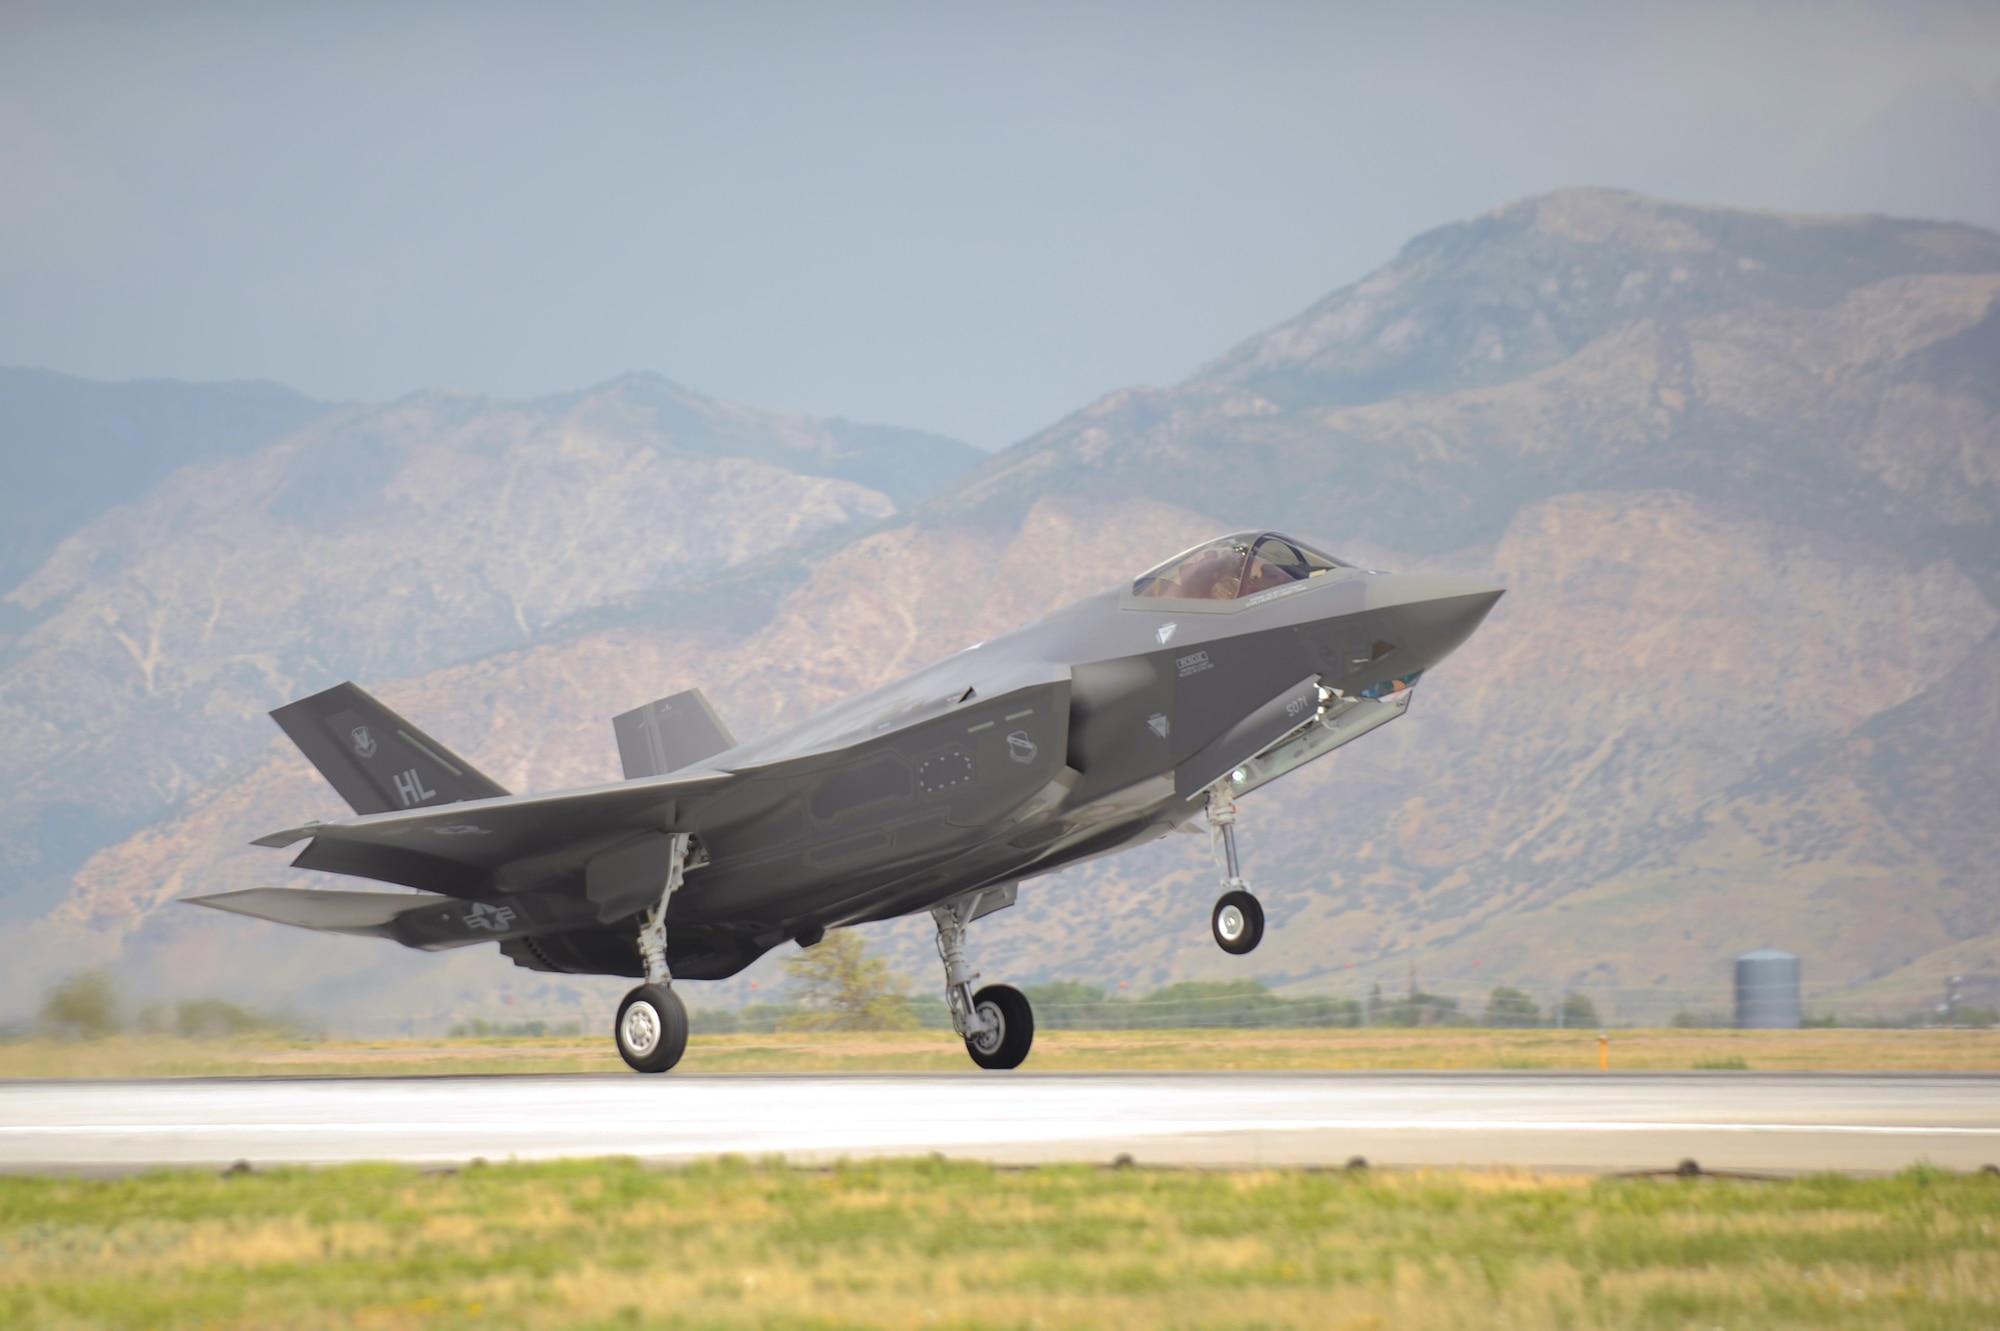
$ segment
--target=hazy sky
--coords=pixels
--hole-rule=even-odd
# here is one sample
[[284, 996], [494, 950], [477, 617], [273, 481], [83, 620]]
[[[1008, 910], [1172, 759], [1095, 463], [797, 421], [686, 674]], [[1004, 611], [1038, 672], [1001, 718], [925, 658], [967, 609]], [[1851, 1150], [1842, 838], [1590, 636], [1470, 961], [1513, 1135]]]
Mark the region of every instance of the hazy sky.
[[989, 447], [1011, 442], [1120, 384], [1169, 381], [1384, 261], [1415, 233], [1562, 184], [1617, 185], [1690, 201], [1805, 210], [1876, 211], [2000, 224], [2000, 5], [1299, 5], [1130, 3], [843, 5], [32, 5], [0, 0], [0, 361], [99, 377], [270, 378], [323, 397], [382, 399], [430, 386], [532, 396], [649, 368], [704, 391], [760, 405], [937, 429]]

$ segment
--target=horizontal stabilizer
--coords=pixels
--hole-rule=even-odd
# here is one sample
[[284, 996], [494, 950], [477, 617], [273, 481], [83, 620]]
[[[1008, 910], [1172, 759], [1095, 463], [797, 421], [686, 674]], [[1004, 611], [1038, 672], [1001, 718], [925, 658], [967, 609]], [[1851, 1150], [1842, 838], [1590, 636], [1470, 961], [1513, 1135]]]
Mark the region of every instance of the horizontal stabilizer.
[[257, 888], [182, 900], [216, 909], [316, 931], [386, 938], [411, 948], [434, 951], [511, 938], [534, 932], [553, 932], [595, 925], [595, 914], [588, 902], [559, 897], [515, 896], [496, 901], [474, 901], [433, 893], [388, 893], [276, 888]]
[[694, 766], [737, 745], [734, 737], [698, 688], [667, 697], [613, 718], [625, 778], [631, 780], [660, 776]]
[[391, 938], [390, 924], [402, 913], [429, 904], [446, 902], [452, 899], [432, 894], [357, 892], [272, 888], [242, 890], [202, 897], [186, 898], [189, 903], [288, 925], [320, 931]]
[[353, 683], [344, 683], [271, 712], [273, 719], [357, 814], [373, 814], [503, 796], [506, 790]]

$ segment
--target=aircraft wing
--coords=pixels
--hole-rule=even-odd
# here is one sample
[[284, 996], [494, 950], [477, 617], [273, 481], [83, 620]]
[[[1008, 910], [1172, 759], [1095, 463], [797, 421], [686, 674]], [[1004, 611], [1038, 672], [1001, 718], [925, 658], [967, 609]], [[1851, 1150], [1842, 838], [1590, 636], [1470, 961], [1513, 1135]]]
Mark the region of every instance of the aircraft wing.
[[[371, 879], [467, 900], [493, 900], [531, 892], [589, 900], [603, 923], [622, 918], [657, 896], [669, 853], [667, 832], [722, 835], [721, 820], [743, 823], [743, 800], [797, 798], [806, 801], [819, 824], [830, 827], [847, 818], [855, 837], [873, 842], [886, 834], [876, 824], [898, 799], [907, 805], [947, 795], [960, 823], [1002, 816], [1035, 792], [1064, 760], [1068, 668], [1035, 664], [984, 693], [964, 684], [939, 693], [932, 682], [878, 693], [767, 745], [742, 747], [714, 757], [714, 763], [644, 779], [547, 794], [490, 797], [306, 824], [268, 834], [253, 844], [280, 848], [307, 841], [292, 866]], [[955, 792], [959, 776], [975, 764], [1005, 777]], [[932, 835], [950, 835], [941, 814], [922, 820]], [[752, 845], [725, 848], [754, 858], [762, 848]], [[895, 835], [916, 838], [914, 826]]]
[[690, 819], [691, 806], [735, 779], [730, 773], [698, 769], [642, 781], [616, 783], [564, 792], [491, 798], [296, 826], [259, 837], [253, 844], [278, 848], [310, 840], [293, 862], [296, 867], [365, 877], [453, 896], [476, 897], [539, 885], [581, 874], [590, 856], [642, 834], [698, 830]]

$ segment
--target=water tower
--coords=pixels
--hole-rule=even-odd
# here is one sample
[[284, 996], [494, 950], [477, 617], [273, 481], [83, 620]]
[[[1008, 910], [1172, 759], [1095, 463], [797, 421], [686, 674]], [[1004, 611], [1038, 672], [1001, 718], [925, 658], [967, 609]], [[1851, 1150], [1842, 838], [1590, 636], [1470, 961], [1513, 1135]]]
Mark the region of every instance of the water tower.
[[1735, 1026], [1747, 1029], [1799, 1029], [1802, 1024], [1799, 959], [1796, 955], [1768, 947], [1740, 955], [1735, 962]]

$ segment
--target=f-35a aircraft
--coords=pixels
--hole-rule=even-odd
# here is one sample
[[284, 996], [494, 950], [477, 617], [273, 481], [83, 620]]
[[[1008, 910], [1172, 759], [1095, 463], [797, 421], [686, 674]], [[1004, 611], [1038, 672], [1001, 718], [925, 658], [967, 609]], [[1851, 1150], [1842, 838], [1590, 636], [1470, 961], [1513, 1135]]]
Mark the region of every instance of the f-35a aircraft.
[[1391, 574], [1355, 567], [1283, 535], [1250, 531], [1208, 542], [1144, 574], [775, 733], [740, 744], [697, 690], [676, 695], [614, 718], [625, 781], [552, 794], [514, 795], [350, 683], [282, 707], [271, 715], [359, 816], [278, 830], [254, 843], [277, 848], [307, 842], [292, 865], [420, 889], [421, 895], [261, 888], [193, 899], [204, 905], [311, 929], [376, 936], [428, 951], [492, 940], [518, 965], [539, 971], [643, 977], [619, 1008], [614, 1037], [627, 1064], [641, 1072], [665, 1072], [682, 1057], [689, 1024], [673, 980], [727, 978], [786, 940], [810, 948], [830, 929], [926, 911], [933, 916], [953, 1026], [981, 1068], [1018, 1067], [1033, 1043], [1033, 1013], [1023, 993], [1002, 983], [979, 988], [967, 955], [968, 925], [1014, 903], [1019, 881], [1152, 840], [1205, 817], [1222, 882], [1210, 926], [1223, 951], [1247, 954], [1262, 940], [1265, 914], [1239, 872], [1234, 800], [1404, 714], [1419, 676], [1460, 646], [1500, 598], [1500, 589], [1456, 576]]

